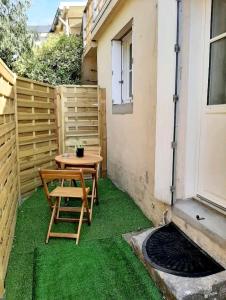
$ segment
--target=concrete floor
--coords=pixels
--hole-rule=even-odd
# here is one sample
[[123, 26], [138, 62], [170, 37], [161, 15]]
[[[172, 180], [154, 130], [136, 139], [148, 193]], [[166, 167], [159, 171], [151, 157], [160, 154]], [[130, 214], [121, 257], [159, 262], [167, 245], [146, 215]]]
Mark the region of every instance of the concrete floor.
[[152, 228], [141, 232], [128, 234], [124, 235], [124, 237], [127, 241], [133, 248], [136, 254], [141, 260], [160, 289], [166, 298], [168, 300], [174, 299], [181, 300], [226, 300], [226, 271], [221, 272], [213, 275], [200, 278], [189, 278], [172, 275], [158, 270], [154, 268], [148, 263], [145, 260], [142, 251], [142, 245], [147, 236], [156, 229]]

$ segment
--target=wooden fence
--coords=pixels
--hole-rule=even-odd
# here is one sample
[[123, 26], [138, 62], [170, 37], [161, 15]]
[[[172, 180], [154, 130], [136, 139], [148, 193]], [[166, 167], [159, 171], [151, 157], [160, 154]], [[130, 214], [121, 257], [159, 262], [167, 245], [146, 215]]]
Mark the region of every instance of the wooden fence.
[[4, 280], [5, 276], [10, 252], [13, 239], [16, 217], [16, 211], [19, 195], [18, 165], [17, 162], [17, 148], [16, 115], [15, 92], [15, 76], [4, 64], [0, 59], [0, 180], [0, 254], [0, 298], [3, 294], [4, 290]]
[[55, 157], [58, 152], [58, 138], [56, 118], [55, 87], [46, 84], [40, 83], [22, 78], [18, 78], [16, 83], [17, 89], [17, 111], [18, 125], [19, 157], [20, 172], [21, 192], [23, 196], [32, 191], [41, 184], [40, 178], [38, 172], [39, 168], [55, 168]]
[[104, 159], [102, 165], [102, 174], [106, 176], [106, 116], [105, 118], [106, 110], [106, 94], [104, 89], [100, 89], [96, 86], [90, 86], [85, 85], [81, 86], [62, 86], [58, 88], [58, 98], [57, 102], [58, 110], [59, 129], [60, 143], [60, 152], [74, 152], [77, 145], [90, 146], [101, 146], [101, 154]]
[[16, 211], [18, 200], [34, 191], [41, 183], [38, 172], [38, 168], [55, 168], [55, 157], [58, 152], [70, 152], [75, 150], [75, 145], [81, 144], [87, 146], [93, 146], [100, 145], [102, 150], [102, 155], [104, 159], [102, 166], [102, 174], [106, 175], [106, 102], [106, 94], [104, 89], [98, 89], [97, 86], [63, 86], [56, 88], [50, 85], [18, 77], [9, 70], [0, 59], [0, 179], [0, 292], [0, 299], [4, 291], [4, 280], [13, 239], [16, 219]]

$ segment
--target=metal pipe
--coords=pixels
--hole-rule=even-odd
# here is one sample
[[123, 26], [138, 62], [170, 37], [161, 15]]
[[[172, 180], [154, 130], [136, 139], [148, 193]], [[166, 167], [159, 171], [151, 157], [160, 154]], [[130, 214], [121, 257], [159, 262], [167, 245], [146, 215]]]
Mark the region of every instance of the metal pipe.
[[176, 152], [177, 140], [176, 142], [177, 134], [177, 103], [179, 98], [178, 95], [178, 84], [179, 64], [179, 56], [180, 48], [179, 44], [180, 36], [180, 6], [181, 0], [176, 0], [177, 2], [177, 21], [176, 36], [175, 53], [176, 57], [175, 76], [175, 80], [174, 101], [174, 120], [173, 141], [173, 152], [172, 173], [172, 179], [171, 200], [171, 206], [173, 206], [175, 200], [176, 194]]

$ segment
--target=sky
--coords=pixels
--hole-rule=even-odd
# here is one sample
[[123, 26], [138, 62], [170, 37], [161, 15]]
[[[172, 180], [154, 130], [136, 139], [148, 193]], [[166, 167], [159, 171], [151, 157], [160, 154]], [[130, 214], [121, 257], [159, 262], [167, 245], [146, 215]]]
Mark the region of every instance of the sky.
[[[28, 11], [28, 24], [31, 25], [51, 25], [53, 21], [55, 15], [60, 2], [63, 2], [59, 0], [31, 0], [31, 6], [29, 10]], [[67, 1], [74, 2], [82, 2], [78, 0], [71, 1], [73, 0], [69, 0]]]
[[51, 25], [60, 2], [59, 0], [32, 0], [30, 9], [28, 11], [28, 24], [31, 25]]

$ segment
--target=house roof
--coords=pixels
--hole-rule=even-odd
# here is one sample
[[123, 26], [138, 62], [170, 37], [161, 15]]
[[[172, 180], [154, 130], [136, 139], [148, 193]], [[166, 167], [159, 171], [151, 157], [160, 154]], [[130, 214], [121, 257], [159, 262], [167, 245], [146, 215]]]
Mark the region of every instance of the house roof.
[[64, 2], [60, 2], [59, 7], [60, 10], [65, 8], [65, 7], [80, 6], [86, 6], [87, 0], [83, 0], [85, 1], [79, 1], [75, 2], [75, 1]]
[[50, 30], [52, 32], [54, 31], [56, 26], [58, 22], [58, 19], [61, 13], [66, 9], [70, 7], [81, 7], [81, 6], [85, 8], [86, 5], [88, 0], [84, 0], [80, 1], [72, 1], [60, 2], [59, 6], [57, 10], [52, 24]]

